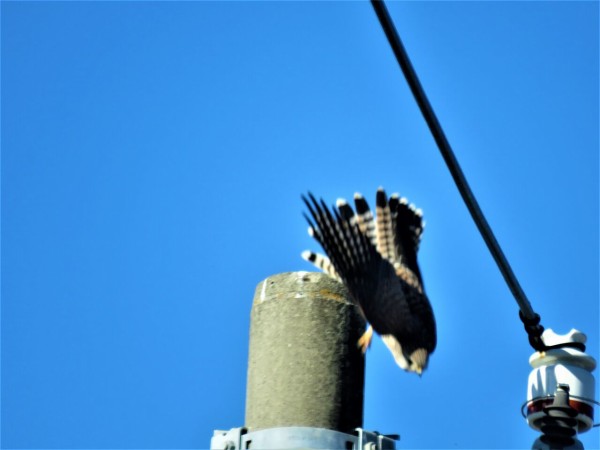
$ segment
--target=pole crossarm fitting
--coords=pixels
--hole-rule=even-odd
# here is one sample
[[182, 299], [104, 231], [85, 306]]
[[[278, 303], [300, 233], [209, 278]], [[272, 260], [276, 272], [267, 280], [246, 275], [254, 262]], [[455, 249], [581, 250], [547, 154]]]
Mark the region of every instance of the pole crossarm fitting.
[[210, 450], [246, 450], [250, 449], [271, 450], [304, 449], [374, 450], [395, 450], [395, 441], [399, 437], [394, 435], [383, 435], [376, 432], [365, 431], [361, 428], [356, 428], [354, 433], [344, 433], [334, 430], [312, 427], [278, 427], [251, 431], [244, 428], [234, 428], [228, 431], [215, 430], [211, 443]]

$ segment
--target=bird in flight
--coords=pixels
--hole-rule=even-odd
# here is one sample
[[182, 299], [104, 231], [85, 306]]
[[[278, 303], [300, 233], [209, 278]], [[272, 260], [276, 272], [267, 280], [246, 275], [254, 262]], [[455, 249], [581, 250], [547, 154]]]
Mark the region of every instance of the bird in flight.
[[422, 211], [394, 193], [389, 199], [382, 187], [376, 193], [376, 215], [372, 213], [366, 200], [358, 193], [354, 195], [355, 212], [345, 200], [339, 198], [335, 207], [329, 208], [322, 199], [318, 200], [310, 193], [302, 198], [310, 214], [303, 214], [309, 224], [309, 233], [322, 247], [326, 256], [308, 250], [302, 253], [302, 257], [333, 277], [344, 283], [362, 315], [370, 325], [357, 343], [364, 354], [368, 348], [372, 338], [373, 330], [379, 334], [401, 368], [421, 375], [427, 366], [429, 357], [436, 347], [436, 326], [432, 308], [424, 290], [422, 277], [417, 261], [417, 253], [424, 226]]

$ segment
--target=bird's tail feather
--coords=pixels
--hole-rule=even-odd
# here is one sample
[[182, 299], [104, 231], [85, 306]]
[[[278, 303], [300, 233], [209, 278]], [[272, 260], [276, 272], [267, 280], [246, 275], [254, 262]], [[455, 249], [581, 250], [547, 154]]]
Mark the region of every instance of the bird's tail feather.
[[341, 280], [329, 258], [326, 256], [319, 253], [313, 252], [307, 250], [301, 253], [302, 258], [311, 263], [324, 272], [330, 276], [336, 279]]
[[[394, 224], [392, 218], [392, 211], [388, 202], [385, 191], [380, 187], [377, 192], [376, 197], [376, 201], [377, 249], [382, 256], [393, 264], [399, 259], [398, 248], [396, 244]], [[396, 215], [395, 210], [393, 215]]]
[[354, 199], [356, 211], [356, 221], [361, 231], [365, 234], [372, 244], [372, 245], [376, 247], [377, 243], [375, 220], [367, 202], [360, 193], [354, 193]]
[[405, 198], [399, 198], [396, 194], [390, 198], [390, 205], [393, 211], [392, 215], [394, 224], [395, 232], [394, 231], [396, 252], [398, 257], [398, 261], [392, 261], [395, 267], [404, 266], [408, 267], [417, 277], [422, 285], [422, 279], [417, 262], [417, 252], [419, 248], [421, 237], [425, 224], [422, 217], [422, 211], [418, 209]]
[[344, 202], [338, 202], [338, 206], [330, 210], [322, 200], [317, 201], [313, 195], [309, 193], [308, 198], [304, 196], [302, 198], [307, 207], [311, 217], [305, 216], [309, 224], [311, 235], [319, 242], [329, 259], [339, 277], [347, 284], [362, 290], [366, 287], [356, 285], [368, 283], [369, 273], [377, 273], [377, 270], [373, 271], [373, 267], [377, 268], [381, 258], [365, 234], [361, 231], [359, 223], [349, 206]]
[[349, 275], [341, 271], [355, 270], [359, 266], [366, 263], [365, 257], [375, 253], [378, 258], [382, 258], [390, 262], [399, 274], [408, 270], [408, 279], [418, 277], [414, 282], [422, 283], [421, 276], [416, 257], [424, 224], [422, 217], [422, 212], [404, 198], [400, 198], [398, 194], [394, 194], [388, 199], [383, 188], [379, 188], [376, 197], [376, 216], [372, 213], [367, 202], [361, 194], [356, 193], [354, 199], [356, 214], [346, 200], [338, 199], [332, 213], [322, 199], [318, 201], [312, 194], [302, 198], [308, 208], [311, 217], [304, 214], [310, 226], [309, 232], [321, 245], [327, 256], [307, 251], [302, 254], [305, 259], [335, 278], [344, 279]]

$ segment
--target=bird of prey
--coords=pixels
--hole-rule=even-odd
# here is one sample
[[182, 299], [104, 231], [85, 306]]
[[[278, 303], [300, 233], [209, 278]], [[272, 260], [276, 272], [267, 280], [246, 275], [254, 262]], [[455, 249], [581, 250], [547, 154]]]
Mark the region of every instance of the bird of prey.
[[304, 214], [309, 224], [309, 234], [321, 245], [327, 256], [308, 251], [302, 253], [303, 258], [345, 284], [353, 301], [370, 326], [357, 343], [365, 353], [370, 344], [373, 330], [379, 334], [401, 368], [421, 375], [427, 366], [429, 357], [436, 347], [436, 325], [431, 305], [424, 291], [422, 277], [417, 262], [417, 253], [424, 224], [421, 211], [404, 199], [395, 194], [388, 199], [382, 187], [376, 193], [376, 215], [374, 216], [363, 196], [357, 193], [354, 197], [356, 213], [345, 200], [339, 199], [334, 207], [329, 209], [323, 200], [318, 200], [310, 193], [302, 198], [311, 216]]

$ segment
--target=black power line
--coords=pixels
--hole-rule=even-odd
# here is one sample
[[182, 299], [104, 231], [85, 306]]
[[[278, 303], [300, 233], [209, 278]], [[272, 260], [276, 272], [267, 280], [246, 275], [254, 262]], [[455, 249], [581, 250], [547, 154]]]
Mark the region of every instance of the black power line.
[[529, 339], [533, 348], [540, 351], [546, 347], [540, 337], [544, 327], [539, 325], [540, 317], [534, 311], [501, 249], [470, 188], [443, 130], [428, 100], [383, 0], [371, 0], [372, 5], [410, 88], [415, 99], [464, 201], [477, 227], [520, 308], [520, 316], [529, 335]]

